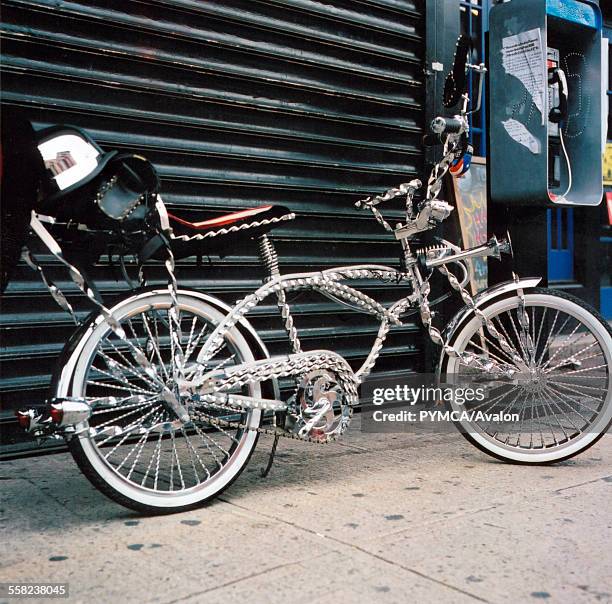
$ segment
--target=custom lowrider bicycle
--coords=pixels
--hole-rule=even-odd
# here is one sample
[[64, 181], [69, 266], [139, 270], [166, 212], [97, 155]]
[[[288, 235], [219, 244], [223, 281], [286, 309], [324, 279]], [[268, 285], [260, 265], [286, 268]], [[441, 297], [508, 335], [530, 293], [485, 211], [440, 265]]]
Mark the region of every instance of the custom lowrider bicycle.
[[[438, 198], [445, 173], [465, 170], [470, 98], [463, 92], [467, 70], [480, 74], [480, 91], [486, 68], [467, 63], [467, 51], [460, 43], [455, 68], [447, 80], [445, 106], [462, 103], [458, 116], [433, 120], [434, 141], [443, 145], [443, 157], [433, 168], [421, 202], [415, 200], [421, 184], [417, 179], [355, 204], [370, 213], [401, 249], [399, 268], [369, 264], [282, 276], [268, 231], [295, 216], [285, 208], [266, 206], [195, 223], [168, 213], [157, 191], [156, 173], [142, 157], [105, 154], [83, 133], [59, 128], [43, 134], [39, 148], [54, 177], [57, 189], [46, 212], [32, 213], [31, 229], [70, 271], [73, 279], [99, 308], [79, 328], [65, 347], [46, 410], [20, 410], [18, 419], [33, 435], [65, 437], [78, 466], [97, 488], [121, 504], [143, 512], [166, 513], [188, 509], [215, 497], [234, 481], [247, 464], [261, 432], [274, 436], [273, 454], [279, 436], [325, 444], [348, 429], [360, 384], [373, 368], [389, 331], [411, 313], [418, 312], [433, 342], [441, 347], [437, 372], [443, 382], [457, 374], [488, 385], [489, 395], [484, 403], [449, 404], [455, 410], [495, 409], [518, 414], [519, 422], [458, 421], [458, 428], [471, 443], [498, 459], [527, 464], [551, 463], [572, 457], [597, 442], [612, 422], [612, 330], [592, 308], [566, 294], [538, 287], [540, 278], [518, 278], [492, 287], [473, 297], [466, 291], [469, 258], [511, 253], [510, 241], [496, 240], [466, 251], [445, 240], [427, 250], [412, 250], [411, 241], [419, 234], [434, 228], [449, 216], [453, 208]], [[286, 294], [300, 290], [313, 290], [355, 310], [376, 317], [381, 324], [368, 357], [355, 372], [342, 356], [330, 350], [303, 350]], [[174, 259], [208, 252], [242, 237], [254, 237], [269, 275], [260, 288], [231, 307], [207, 294], [179, 287], [174, 276]], [[139, 248], [141, 262], [153, 257], [164, 261], [169, 275], [167, 288], [138, 288], [135, 293], [108, 309], [76, 265], [80, 253], [105, 246], [112, 242], [118, 253]], [[275, 296], [293, 353], [272, 359], [248, 319], [250, 311], [267, 298]], [[466, 305], [441, 332], [433, 323], [429, 299], [431, 274], [441, 272]], [[411, 285], [410, 293], [387, 308], [348, 283], [361, 280], [377, 280], [384, 288], [400, 282]], [[377, 207], [397, 197], [405, 197], [405, 220], [391, 226]], [[42, 275], [56, 301], [68, 312], [73, 312], [69, 302], [48, 278], [30, 252], [25, 252], [26, 261]], [[87, 178], [69, 176], [85, 162], [95, 169]], [[282, 379], [294, 385], [289, 396], [281, 397], [278, 382]]]

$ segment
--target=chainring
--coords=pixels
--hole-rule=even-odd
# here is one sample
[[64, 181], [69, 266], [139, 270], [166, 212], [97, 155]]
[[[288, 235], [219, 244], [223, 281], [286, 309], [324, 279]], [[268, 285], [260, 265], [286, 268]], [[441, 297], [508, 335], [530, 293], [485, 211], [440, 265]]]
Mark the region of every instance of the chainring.
[[345, 430], [351, 415], [346, 395], [341, 385], [340, 379], [330, 370], [316, 369], [305, 374], [301, 377], [286, 426], [290, 430], [299, 437], [318, 442], [327, 442]]

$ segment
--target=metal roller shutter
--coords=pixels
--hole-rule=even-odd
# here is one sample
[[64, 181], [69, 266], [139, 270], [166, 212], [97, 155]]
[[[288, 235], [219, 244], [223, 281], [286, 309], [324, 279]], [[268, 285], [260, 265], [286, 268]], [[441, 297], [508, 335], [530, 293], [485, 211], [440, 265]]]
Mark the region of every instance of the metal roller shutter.
[[[65, 1], [49, 0], [7, 0], [3, 1], [2, 102], [27, 108], [36, 128], [56, 123], [74, 124], [88, 130], [103, 147], [139, 152], [155, 163], [161, 175], [164, 198], [172, 209], [204, 211], [211, 216], [264, 203], [282, 203], [297, 213], [297, 220], [274, 233], [284, 272], [360, 262], [397, 263], [397, 248], [370, 217], [356, 212], [352, 205], [359, 196], [405, 181], [421, 170], [422, 156], [419, 143], [423, 120], [424, 0], [335, 0], [325, 3], [309, 0], [174, 0], [169, 2], [110, 0]], [[6, 446], [20, 439], [13, 417], [16, 406], [43, 402], [54, 362], [73, 327], [32, 272], [23, 265], [1, 301], [1, 424]], [[376, 323], [304, 293], [295, 301], [296, 323], [303, 330], [304, 348], [326, 347], [341, 352], [355, 364], [364, 358], [376, 334]], [[178, 275], [180, 283], [212, 293], [231, 303], [256, 287], [261, 276], [254, 244], [250, 251], [199, 266], [193, 257], [180, 264]], [[422, 345], [414, 324], [392, 334], [380, 361], [381, 371], [417, 367]], [[284, 333], [270, 302], [256, 311], [253, 322], [274, 354], [283, 350]], [[60, 269], [47, 258], [50, 273], [82, 314], [91, 310]], [[124, 288], [109, 265], [100, 265], [95, 276], [104, 296], [120, 295]], [[387, 291], [379, 293], [383, 301], [393, 298]]]

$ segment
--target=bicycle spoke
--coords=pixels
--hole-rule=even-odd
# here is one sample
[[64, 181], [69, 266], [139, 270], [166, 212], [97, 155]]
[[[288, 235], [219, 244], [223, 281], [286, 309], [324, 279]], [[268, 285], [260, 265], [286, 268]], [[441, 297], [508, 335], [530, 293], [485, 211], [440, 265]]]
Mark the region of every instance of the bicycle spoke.
[[150, 460], [144, 475], [139, 485], [143, 487], [149, 475], [156, 453], [161, 447], [161, 442], [163, 435], [161, 431], [160, 431], [157, 442], [151, 455]]
[[471, 341], [469, 346], [473, 347], [482, 352], [489, 357], [490, 357], [502, 364], [506, 364], [509, 362], [501, 358], [490, 351], [490, 350], [486, 349], [481, 345], [473, 341]]
[[[106, 384], [107, 387], [130, 392], [133, 390], [145, 394], [153, 394], [154, 390], [146, 390], [130, 382], [122, 376], [118, 376], [112, 373], [94, 365], [92, 365], [92, 369], [112, 380], [116, 380], [120, 384]], [[103, 382], [96, 382], [89, 380], [89, 384], [101, 385]]]
[[184, 362], [186, 363], [191, 359], [191, 355], [202, 338], [208, 331], [208, 325], [204, 324], [201, 329], [197, 335], [194, 340], [195, 327], [197, 322], [197, 317], [194, 317], [190, 331], [189, 337], [186, 345], [185, 360]]
[[[99, 354], [100, 354], [107, 363], [107, 367], [112, 362], [114, 369], [121, 368], [125, 370], [144, 382], [150, 387], [156, 388], [158, 384], [151, 380], [143, 373], [142, 368], [129, 367], [113, 359], [101, 350]], [[123, 380], [119, 378], [118, 374], [113, 373], [118, 380], [124, 383], [130, 383], [127, 379]]]
[[536, 360], [536, 365], [540, 366], [545, 355], [548, 350], [550, 345], [554, 340], [563, 330], [568, 321], [572, 318], [568, 315], [557, 332], [554, 331], [560, 312], [558, 309], [555, 314], [555, 317], [548, 336], [543, 348], [540, 358]]
[[[576, 326], [572, 331], [565, 339], [562, 344], [541, 368], [547, 368], [561, 352], [571, 343], [575, 344], [577, 342], [571, 342], [572, 339], [576, 332], [580, 327], [581, 323], [577, 322]], [[578, 341], [588, 333], [587, 331], [579, 336]], [[597, 341], [594, 341], [592, 345], [597, 345]]]
[[[526, 363], [528, 363], [527, 354], [523, 346], [523, 344], [519, 335], [511, 312], [505, 313], [514, 333], [515, 337], [513, 338], [510, 336], [500, 320], [497, 318], [501, 328], [509, 344], [512, 344], [515, 351], [523, 360]], [[518, 346], [515, 345], [516, 342]]]
[[[142, 425], [143, 421], [157, 410], [153, 409], [147, 413], [143, 416], [131, 424], [122, 429], [122, 433], [123, 435], [120, 440], [113, 448], [109, 453], [104, 456], [106, 460], [112, 455], [123, 442], [132, 435], [132, 429]], [[99, 442], [98, 446], [102, 446], [117, 436], [113, 434]]]
[[155, 322], [155, 328], [156, 334], [154, 335], [150, 327], [147, 317], [146, 313], [143, 313], [143, 324], [147, 332], [149, 339], [153, 347], [154, 354], [157, 358], [159, 365], [163, 372], [165, 379], [169, 380], [170, 378], [166, 368], [165, 364], [162, 359], [161, 352], [159, 346], [159, 335], [157, 331], [157, 325]]
[[[548, 381], [547, 386], [558, 392], [560, 396], [568, 397], [571, 401], [576, 403], [594, 413], [596, 413], [596, 410], [594, 410], [583, 402], [582, 400], [574, 398], [576, 394], [575, 388], [572, 388], [567, 385], [562, 383]], [[580, 395], [584, 398], [590, 399], [596, 403], [601, 404], [602, 400], [592, 396], [587, 393], [581, 392]]]
[[[120, 464], [116, 466], [116, 470], [119, 471], [137, 449], [141, 450], [141, 446], [148, 437], [151, 431], [146, 431], [136, 443], [128, 452]], [[151, 423], [155, 424], [163, 413], [159, 412], [151, 419]], [[136, 462], [138, 458], [138, 454], [136, 460]]]
[[159, 406], [159, 403], [154, 400], [146, 402], [133, 408], [129, 411], [118, 417], [112, 418], [106, 421], [95, 426], [97, 429], [113, 424], [115, 424], [119, 421], [131, 415], [155, 405]]
[[200, 437], [205, 447], [211, 455], [219, 467], [223, 467], [221, 462], [214, 451], [207, 442], [212, 441], [216, 446], [216, 443], [209, 438], [196, 424], [192, 424], [196, 432]]
[[[546, 391], [551, 397], [555, 397], [562, 403], [567, 404], [565, 399], [569, 398], [572, 403], [578, 403], [578, 406], [584, 407], [588, 410], [593, 414], [597, 412], [592, 410], [587, 406], [582, 404], [577, 400], [565, 394], [560, 393], [553, 388], [547, 386]], [[575, 407], [571, 410], [582, 419], [584, 423], [584, 425], [588, 425], [589, 420], [582, 415]], [[570, 422], [579, 433], [583, 430], [575, 425], [568, 414], [565, 414]]]
[[181, 488], [183, 489], [185, 488], [185, 484], [184, 480], [181, 466], [180, 461], [176, 447], [176, 440], [174, 435], [174, 431], [172, 431], [171, 434], [172, 447], [174, 456], [175, 457], [177, 470], [178, 471], [181, 484]]
[[[536, 358], [541, 336], [544, 325], [546, 321], [546, 315], [549, 307], [544, 307], [544, 312], [543, 310], [542, 316], [540, 320], [540, 325], [537, 336], [535, 342]], [[534, 326], [535, 331], [535, 307], [532, 307], [532, 314]], [[535, 362], [538, 362], [537, 357]]]
[[196, 466], [195, 462], [196, 458], [206, 474], [207, 478], [210, 478], [210, 473], [205, 465], [201, 459], [197, 451], [192, 444], [188, 434], [183, 426], [181, 429], [184, 435], [185, 441], [187, 445], [190, 455], [191, 462], [193, 467], [195, 477], [198, 484], [200, 484], [199, 473]]
[[[515, 446], [521, 447], [520, 443], [522, 434], [522, 430], [524, 423], [525, 415], [525, 411], [527, 403], [527, 395], [523, 400], [522, 406], [519, 412], [519, 424], [518, 428], [517, 445]], [[533, 393], [531, 399], [533, 404]]]
[[[232, 441], [236, 444], [238, 444], [239, 440], [231, 435], [225, 430], [221, 426], [207, 422], [209, 425], [213, 426], [220, 432], [226, 436]], [[213, 419], [216, 417], [204, 411], [199, 410], [197, 415], [203, 415], [206, 417]], [[208, 421], [205, 418], [204, 421]]]

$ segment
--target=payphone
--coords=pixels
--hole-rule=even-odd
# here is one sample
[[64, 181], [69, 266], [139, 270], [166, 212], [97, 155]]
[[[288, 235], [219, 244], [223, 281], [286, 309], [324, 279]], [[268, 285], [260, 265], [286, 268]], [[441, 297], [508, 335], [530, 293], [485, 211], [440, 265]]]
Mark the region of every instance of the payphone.
[[602, 89], [602, 17], [598, 4], [590, 0], [507, 0], [493, 6], [490, 13], [489, 58], [490, 87], [489, 92], [489, 173], [491, 202], [513, 205], [541, 205], [595, 206], [602, 200], [602, 127]]

